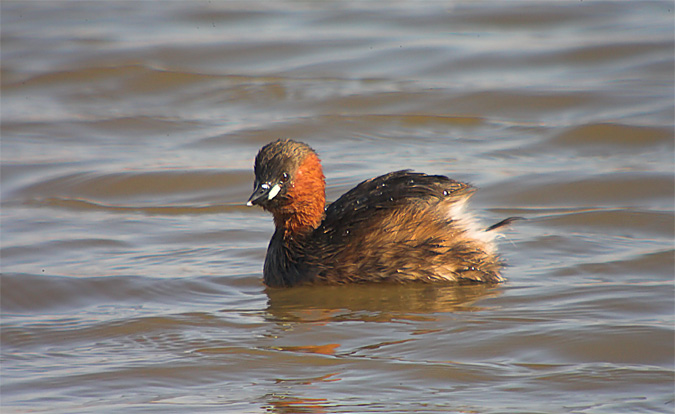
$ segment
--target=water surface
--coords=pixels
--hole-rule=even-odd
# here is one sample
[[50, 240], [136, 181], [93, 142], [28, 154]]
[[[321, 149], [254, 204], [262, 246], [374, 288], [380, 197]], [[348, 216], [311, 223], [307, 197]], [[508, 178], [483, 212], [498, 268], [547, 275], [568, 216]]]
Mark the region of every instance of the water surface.
[[[260, 413], [380, 412], [393, 413], [503, 412], [594, 413], [674, 412], [674, 294], [674, 5], [670, 2], [395, 2], [385, 6], [378, 2], [2, 2], [1, 215], [1, 404], [3, 413], [175, 412]], [[318, 151], [324, 163], [330, 201], [366, 178], [401, 168], [448, 175], [479, 187], [471, 205], [486, 225], [512, 215], [525, 217], [499, 239], [508, 281], [499, 287], [405, 286], [360, 286], [266, 289], [261, 282], [262, 261], [273, 229], [271, 217], [244, 204], [252, 188], [252, 161], [260, 146], [283, 136], [305, 141]]]

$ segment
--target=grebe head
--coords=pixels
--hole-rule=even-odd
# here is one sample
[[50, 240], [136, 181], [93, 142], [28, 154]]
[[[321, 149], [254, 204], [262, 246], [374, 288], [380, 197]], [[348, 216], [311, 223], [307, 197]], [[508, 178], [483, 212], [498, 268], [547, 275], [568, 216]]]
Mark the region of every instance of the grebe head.
[[276, 226], [281, 227], [288, 232], [293, 233], [309, 227], [314, 228], [322, 221], [325, 204], [325, 182], [319, 158], [312, 148], [303, 143], [286, 139], [272, 142], [264, 146], [256, 156], [254, 168], [255, 175], [254, 190], [247, 203], [248, 206], [258, 205], [273, 214]]

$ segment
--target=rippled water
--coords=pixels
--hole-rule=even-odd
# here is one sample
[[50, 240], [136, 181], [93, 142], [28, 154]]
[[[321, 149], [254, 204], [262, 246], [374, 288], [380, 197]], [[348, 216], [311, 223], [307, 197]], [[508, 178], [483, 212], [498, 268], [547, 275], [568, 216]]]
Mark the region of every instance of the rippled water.
[[[234, 412], [316, 413], [325, 412], [572, 412], [595, 413], [673, 412], [674, 408], [674, 80], [673, 2], [196, 2], [1, 2], [2, 150], [1, 408], [3, 413]], [[487, 225], [510, 215], [525, 216], [499, 241], [509, 282], [496, 288], [435, 286], [360, 286], [265, 289], [260, 273], [273, 222], [263, 211], [243, 206], [252, 188], [252, 160], [261, 145], [282, 136], [307, 141], [322, 155], [331, 200], [364, 179], [399, 168], [446, 174], [481, 188], [471, 204]]]

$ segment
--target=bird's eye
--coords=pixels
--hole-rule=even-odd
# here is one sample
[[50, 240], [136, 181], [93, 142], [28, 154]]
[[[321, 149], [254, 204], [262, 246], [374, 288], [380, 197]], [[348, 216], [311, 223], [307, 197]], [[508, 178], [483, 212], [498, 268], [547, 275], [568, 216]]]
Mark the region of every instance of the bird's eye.
[[289, 176], [285, 171], [282, 175], [280, 182], [283, 183], [287, 182], [289, 177]]

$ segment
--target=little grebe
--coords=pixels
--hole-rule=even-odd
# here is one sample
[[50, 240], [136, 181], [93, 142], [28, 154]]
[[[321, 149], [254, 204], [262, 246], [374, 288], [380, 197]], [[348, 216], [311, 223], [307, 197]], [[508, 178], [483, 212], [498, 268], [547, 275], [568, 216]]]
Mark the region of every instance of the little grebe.
[[264, 266], [264, 284], [274, 287], [292, 286], [305, 283], [333, 284], [371, 282], [444, 281], [462, 283], [495, 283], [503, 281], [500, 271], [502, 265], [494, 246], [495, 229], [509, 223], [510, 218], [485, 229], [480, 229], [472, 216], [464, 211], [465, 204], [475, 190], [470, 185], [438, 175], [429, 175], [405, 170], [393, 172], [363, 182], [326, 207], [324, 177], [319, 158], [313, 149], [306, 144], [290, 140], [278, 140], [264, 146], [256, 156], [254, 192], [247, 202], [248, 206], [258, 205], [272, 213], [276, 229], [268, 248]]

